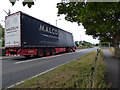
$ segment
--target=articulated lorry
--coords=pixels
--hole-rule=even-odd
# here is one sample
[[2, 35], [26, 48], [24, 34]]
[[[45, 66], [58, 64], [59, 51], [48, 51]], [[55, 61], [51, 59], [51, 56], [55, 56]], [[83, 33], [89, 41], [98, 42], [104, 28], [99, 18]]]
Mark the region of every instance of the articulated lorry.
[[30, 57], [31, 55], [38, 56], [42, 56], [47, 55], [45, 56], [52, 55], [53, 55], [60, 52], [66, 52], [75, 51], [75, 47], [73, 43], [73, 38], [72, 34], [59, 28], [49, 24], [45, 22], [35, 18], [20, 11], [15, 13], [14, 13], [6, 17], [5, 18], [5, 41], [6, 55], [11, 56], [19, 56], [24, 55], [22, 56]]

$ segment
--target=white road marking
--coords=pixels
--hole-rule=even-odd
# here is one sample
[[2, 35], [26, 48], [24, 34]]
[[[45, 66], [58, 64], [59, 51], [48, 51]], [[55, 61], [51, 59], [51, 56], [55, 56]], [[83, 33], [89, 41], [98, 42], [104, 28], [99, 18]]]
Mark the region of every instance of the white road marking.
[[73, 52], [71, 53], [69, 53], [57, 55], [45, 57], [35, 59], [24, 61], [15, 62], [14, 64], [19, 64], [28, 62], [35, 61], [42, 59], [43, 59], [47, 58], [45, 59], [56, 57], [68, 54], [70, 54], [75, 53]]
[[76, 50], [76, 52], [88, 51], [87, 50], [89, 49], [83, 49], [79, 50]]
[[19, 64], [28, 62], [35, 61], [42, 59], [43, 59], [47, 58], [45, 59], [52, 58], [64, 55], [69, 54], [77, 53], [88, 50], [89, 49], [82, 49], [80, 50], [76, 50], [76, 52], [74, 52], [62, 54], [51, 56], [44, 57], [40, 58], [34, 59], [23, 61], [16, 62], [13, 64]]
[[[26, 81], [30, 80], [29, 80], [38, 76], [42, 75], [50, 71], [51, 71], [61, 66], [77, 59], [76, 59], [64, 63], [53, 68], [49, 69], [45, 71], [32, 77], [31, 77], [25, 80], [19, 82], [6, 88], [11, 88], [15, 86], [16, 86]], [[77, 53], [82, 51], [86, 51], [87, 49], [86, 50], [80, 50], [80, 51], [77, 51]], [[71, 54], [76, 52], [72, 52], [72, 53], [66, 53], [66, 54], [64, 54], [65, 56], [66, 54]], [[56, 57], [58, 56], [61, 56], [61, 55], [57, 55]], [[43, 57], [44, 59], [45, 57]], [[37, 58], [36, 60], [38, 60]], [[63, 55], [63, 54], [62, 54]], [[41, 58], [42, 59], [42, 58]], [[30, 60], [31, 61], [31, 60]], [[16, 63], [17, 63], [17, 62]]]
[[53, 68], [47, 70], [41, 73], [27, 79], [19, 82], [15, 84], [8, 87], [6, 88], [11, 88], [20, 84], [31, 79], [44, 74], [55, 69], [59, 67], [72, 61], [74, 60], [72, 60], [67, 62], [66, 62]]

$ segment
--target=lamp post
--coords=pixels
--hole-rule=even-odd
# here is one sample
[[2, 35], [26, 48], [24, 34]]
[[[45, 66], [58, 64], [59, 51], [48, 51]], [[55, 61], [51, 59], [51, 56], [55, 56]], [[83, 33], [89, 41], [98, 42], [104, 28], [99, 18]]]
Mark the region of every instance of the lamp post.
[[56, 27], [57, 25], [57, 21], [62, 19], [56, 19]]

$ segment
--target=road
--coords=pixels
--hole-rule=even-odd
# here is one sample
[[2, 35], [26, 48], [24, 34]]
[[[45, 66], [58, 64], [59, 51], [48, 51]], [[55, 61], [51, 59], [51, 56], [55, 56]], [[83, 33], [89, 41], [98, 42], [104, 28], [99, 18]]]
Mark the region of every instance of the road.
[[89, 49], [84, 49], [76, 50], [76, 52], [75, 52], [60, 54], [52, 56], [37, 58], [31, 58], [27, 60], [24, 57], [16, 58], [11, 59], [11, 58], [3, 60], [2, 61], [2, 88], [6, 88], [11, 86], [12, 85], [16, 85], [16, 83], [20, 83], [20, 82], [32, 77], [35, 77], [33, 76], [38, 75], [44, 72], [44, 73], [51, 70], [52, 69], [53, 69], [65, 63], [67, 63], [71, 61], [75, 60], [80, 57], [88, 53], [97, 49], [98, 48], [91, 48]]

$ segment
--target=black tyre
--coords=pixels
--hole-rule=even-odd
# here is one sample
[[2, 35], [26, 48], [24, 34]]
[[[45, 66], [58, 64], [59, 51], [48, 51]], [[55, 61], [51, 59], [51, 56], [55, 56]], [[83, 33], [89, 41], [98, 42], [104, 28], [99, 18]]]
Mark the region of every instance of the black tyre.
[[38, 57], [40, 57], [44, 56], [44, 50], [42, 49], [38, 49], [37, 54]]
[[51, 55], [55, 55], [56, 53], [55, 49], [53, 49], [55, 48], [51, 49]]
[[45, 50], [45, 55], [48, 56], [50, 55], [50, 50], [51, 49], [47, 48]]

